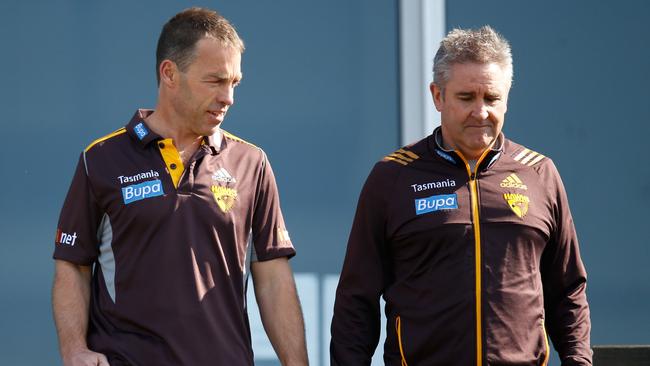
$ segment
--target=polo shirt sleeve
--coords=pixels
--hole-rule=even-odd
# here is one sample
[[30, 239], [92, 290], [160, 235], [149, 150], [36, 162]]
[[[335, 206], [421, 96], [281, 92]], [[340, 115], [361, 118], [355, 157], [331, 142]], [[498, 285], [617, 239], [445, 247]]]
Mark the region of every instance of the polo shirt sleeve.
[[80, 265], [91, 265], [99, 255], [97, 230], [102, 214], [93, 194], [91, 184], [87, 173], [85, 157], [83, 152], [79, 159], [74, 176], [62, 208], [55, 237], [55, 245], [53, 258], [68, 261]]
[[261, 151], [262, 155], [262, 163], [261, 174], [257, 190], [256, 200], [254, 208], [252, 224], [252, 239], [255, 251], [254, 258], [259, 261], [264, 261], [282, 257], [292, 257], [296, 254], [285, 225], [280, 206], [280, 201], [277, 186], [273, 172], [265, 153]]

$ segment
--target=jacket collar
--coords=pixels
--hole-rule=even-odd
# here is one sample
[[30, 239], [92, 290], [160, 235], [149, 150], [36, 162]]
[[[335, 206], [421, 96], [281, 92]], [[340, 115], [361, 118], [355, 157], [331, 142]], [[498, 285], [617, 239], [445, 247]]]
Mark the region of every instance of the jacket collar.
[[[467, 163], [463, 156], [455, 150], [451, 150], [445, 149], [443, 144], [441, 127], [437, 127], [430, 137], [430, 145], [435, 155], [449, 163], [465, 168]], [[482, 171], [487, 169], [495, 163], [501, 155], [503, 151], [505, 138], [504, 134], [500, 133], [497, 138], [497, 140], [494, 144], [478, 163], [477, 171]]]

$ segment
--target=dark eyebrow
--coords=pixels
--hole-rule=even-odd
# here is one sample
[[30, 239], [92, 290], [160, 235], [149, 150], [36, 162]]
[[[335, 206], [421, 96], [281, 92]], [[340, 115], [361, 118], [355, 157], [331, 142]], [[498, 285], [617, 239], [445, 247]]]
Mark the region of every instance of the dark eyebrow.
[[[209, 73], [204, 76], [206, 78], [212, 78], [220, 80], [224, 80], [231, 79], [228, 77], [224, 77], [224, 75], [219, 73]], [[239, 81], [243, 78], [243, 75], [241, 74], [237, 75], [232, 79]]]

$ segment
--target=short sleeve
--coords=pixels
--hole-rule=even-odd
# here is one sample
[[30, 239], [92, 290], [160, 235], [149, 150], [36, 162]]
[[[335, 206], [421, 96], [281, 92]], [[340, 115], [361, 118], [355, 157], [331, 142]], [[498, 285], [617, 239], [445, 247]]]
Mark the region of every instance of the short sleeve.
[[295, 255], [295, 251], [285, 224], [281, 210], [278, 190], [273, 171], [265, 154], [262, 152], [262, 165], [253, 214], [252, 230], [254, 250], [254, 257], [259, 261], [269, 260], [281, 257], [291, 257]]
[[55, 237], [55, 245], [53, 258], [67, 261], [81, 265], [90, 265], [95, 261], [99, 254], [97, 230], [102, 214], [93, 194], [86, 168], [85, 156], [83, 152], [79, 159], [73, 179], [61, 210]]

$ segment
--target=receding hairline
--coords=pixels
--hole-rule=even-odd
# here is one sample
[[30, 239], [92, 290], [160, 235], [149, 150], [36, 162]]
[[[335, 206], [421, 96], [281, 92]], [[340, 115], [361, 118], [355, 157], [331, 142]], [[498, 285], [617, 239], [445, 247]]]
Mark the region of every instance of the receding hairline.
[[239, 51], [240, 55], [244, 53], [245, 49], [243, 42], [234, 42], [230, 40], [222, 38], [223, 37], [218, 37], [209, 32], [205, 32], [205, 33], [202, 37], [198, 39], [194, 46], [195, 47], [200, 41], [208, 39], [213, 40], [219, 43], [226, 48], [230, 48], [234, 50]]
[[160, 82], [160, 65], [166, 60], [174, 63], [181, 71], [185, 71], [189, 65], [195, 61], [197, 44], [203, 39], [214, 39], [225, 47], [229, 47], [242, 53], [245, 49], [244, 43], [233, 24], [226, 18], [218, 12], [209, 8], [192, 7], [179, 12], [167, 21], [163, 26], [156, 49], [156, 75], [158, 83]]

